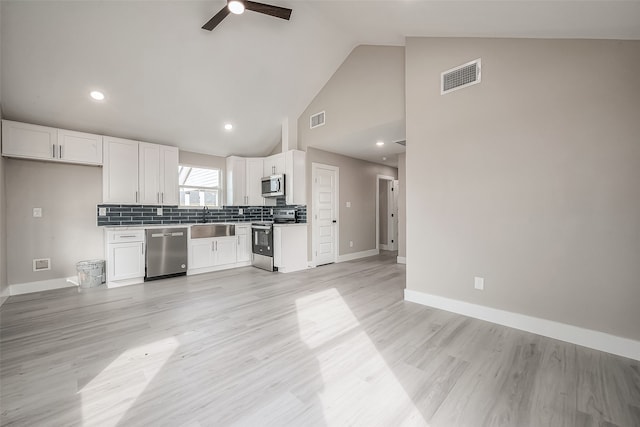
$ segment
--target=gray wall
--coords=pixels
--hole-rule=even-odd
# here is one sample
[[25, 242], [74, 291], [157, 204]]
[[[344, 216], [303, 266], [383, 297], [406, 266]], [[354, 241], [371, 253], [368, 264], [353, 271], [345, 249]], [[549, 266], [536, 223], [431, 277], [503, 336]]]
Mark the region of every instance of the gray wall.
[[398, 257], [406, 257], [406, 154], [403, 153], [398, 156], [398, 178], [399, 182], [398, 201]]
[[6, 201], [5, 178], [5, 158], [0, 156], [0, 305], [2, 296], [8, 296], [7, 264], [6, 259], [7, 238], [6, 233]]
[[[406, 51], [407, 145], [407, 288], [414, 290], [556, 321], [634, 339], [640, 339], [640, 147], [640, 41], [408, 38]], [[480, 57], [482, 61], [482, 83], [441, 97], [439, 90], [440, 72]], [[485, 277], [485, 291], [473, 290], [473, 276]]]
[[[104, 259], [103, 230], [96, 225], [96, 205], [101, 202], [102, 190], [102, 170], [98, 167], [83, 166], [14, 159], [5, 159], [7, 215], [7, 245], [11, 250], [7, 252], [8, 274], [8, 284], [15, 284], [74, 276], [76, 274], [75, 263], [81, 260], [97, 258]], [[51, 258], [52, 269], [48, 271], [32, 272], [32, 262], [33, 258]], [[31, 211], [35, 207], [43, 208], [42, 218], [34, 218]]]
[[[307, 167], [307, 199], [312, 201], [312, 162], [339, 167], [339, 240], [338, 255], [344, 255], [369, 250], [376, 248], [376, 203], [376, 180], [378, 174], [397, 177], [397, 169], [313, 148], [309, 148], [306, 155]], [[309, 245], [308, 256], [311, 261], [312, 241], [312, 227], [310, 225], [308, 239]], [[309, 204], [307, 217], [309, 223], [313, 223], [313, 213]], [[351, 208], [346, 207], [346, 201], [351, 201]], [[354, 241], [354, 246], [349, 248], [349, 241]]]
[[[362, 45], [355, 48], [301, 115], [298, 120], [298, 145], [302, 151], [309, 147], [315, 147], [326, 151], [342, 153], [349, 156], [356, 156], [366, 149], [372, 153], [370, 160], [382, 163], [382, 155], [393, 158], [394, 154], [405, 150], [400, 146], [389, 142], [405, 138], [405, 68], [404, 46], [372, 46]], [[310, 130], [309, 121], [310, 116], [324, 110], [327, 124]], [[379, 139], [384, 139], [387, 143], [383, 151], [373, 145]]]

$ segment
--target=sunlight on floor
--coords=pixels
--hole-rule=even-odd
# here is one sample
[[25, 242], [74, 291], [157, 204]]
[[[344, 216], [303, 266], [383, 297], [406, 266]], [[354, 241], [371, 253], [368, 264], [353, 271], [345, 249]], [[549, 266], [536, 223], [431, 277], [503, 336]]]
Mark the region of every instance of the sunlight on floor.
[[318, 395], [323, 407], [325, 420], [328, 425], [379, 425], [428, 426], [421, 414], [388, 365], [337, 290], [329, 290], [296, 300], [296, 306], [301, 338], [313, 352], [318, 361], [325, 387]]
[[178, 347], [179, 343], [173, 336], [125, 351], [79, 391], [82, 402], [83, 425], [116, 425], [138, 398]]

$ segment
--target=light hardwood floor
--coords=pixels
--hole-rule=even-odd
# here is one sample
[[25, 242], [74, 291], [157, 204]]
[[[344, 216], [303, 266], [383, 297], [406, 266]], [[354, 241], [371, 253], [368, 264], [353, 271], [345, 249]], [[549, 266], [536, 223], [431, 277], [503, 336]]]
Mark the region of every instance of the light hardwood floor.
[[342, 425], [383, 426], [640, 426], [640, 371], [639, 362], [403, 301], [405, 266], [394, 263], [394, 253], [379, 256], [285, 275], [269, 273], [251, 267], [184, 278], [170, 279], [117, 289], [63, 290], [11, 297], [0, 309], [0, 389], [2, 425], [55, 426], [69, 425], [238, 426], [286, 425], [307, 426]]

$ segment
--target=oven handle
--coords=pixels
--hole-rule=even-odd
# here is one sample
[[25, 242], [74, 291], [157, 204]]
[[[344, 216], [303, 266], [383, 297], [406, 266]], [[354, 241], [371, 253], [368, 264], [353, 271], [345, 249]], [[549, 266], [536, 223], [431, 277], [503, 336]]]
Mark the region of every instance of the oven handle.
[[271, 226], [256, 226], [252, 225], [251, 228], [254, 229], [267, 230], [271, 230]]

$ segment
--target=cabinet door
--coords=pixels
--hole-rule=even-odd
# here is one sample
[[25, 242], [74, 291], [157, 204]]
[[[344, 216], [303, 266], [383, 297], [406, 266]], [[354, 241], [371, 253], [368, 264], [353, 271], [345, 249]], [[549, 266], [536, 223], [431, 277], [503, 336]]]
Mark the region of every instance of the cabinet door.
[[263, 176], [267, 176], [285, 173], [285, 157], [284, 153], [277, 154], [264, 158]]
[[252, 252], [251, 241], [250, 226], [240, 226], [236, 225], [237, 251], [237, 262], [247, 262], [251, 260], [251, 250]]
[[161, 146], [160, 149], [160, 203], [163, 205], [168, 205], [177, 206], [179, 203], [178, 175], [179, 153], [177, 147]]
[[130, 243], [125, 243], [108, 245], [109, 252], [107, 261], [109, 273], [108, 281], [130, 279], [144, 277], [145, 271], [144, 254], [143, 250], [144, 246], [143, 242], [134, 242]]
[[231, 206], [246, 206], [248, 203], [246, 191], [246, 159], [233, 156], [227, 158], [226, 166], [227, 168], [227, 180], [226, 184], [227, 188], [227, 194], [226, 205]]
[[246, 158], [246, 168], [247, 172], [246, 177], [247, 186], [246, 188], [248, 204], [253, 206], [257, 205], [261, 206], [264, 205], [264, 200], [262, 196], [261, 179], [263, 176], [263, 170], [264, 162], [262, 158]]
[[236, 263], [237, 257], [237, 240], [235, 236], [231, 237], [218, 238], [214, 239], [215, 241], [215, 264], [216, 266]]
[[139, 203], [144, 204], [157, 205], [161, 204], [160, 199], [160, 146], [155, 144], [145, 143], [139, 143], [139, 188], [140, 194]]
[[299, 150], [291, 150], [285, 153], [285, 189], [286, 203], [289, 205], [306, 205], [306, 153]]
[[126, 204], [134, 204], [139, 203], [138, 182], [138, 142], [124, 139], [108, 137], [103, 137], [103, 159], [104, 163], [103, 172], [103, 203]]
[[215, 245], [214, 239], [194, 239], [190, 241], [189, 248], [189, 257], [188, 259], [189, 269], [194, 269], [210, 267], [215, 265], [214, 253]]
[[103, 137], [100, 135], [90, 134], [60, 129], [57, 131], [58, 153], [59, 159], [66, 162], [99, 165], [103, 164]]
[[52, 128], [4, 120], [2, 122], [2, 154], [6, 156], [12, 156], [28, 158], [54, 160], [57, 156], [57, 129]]

